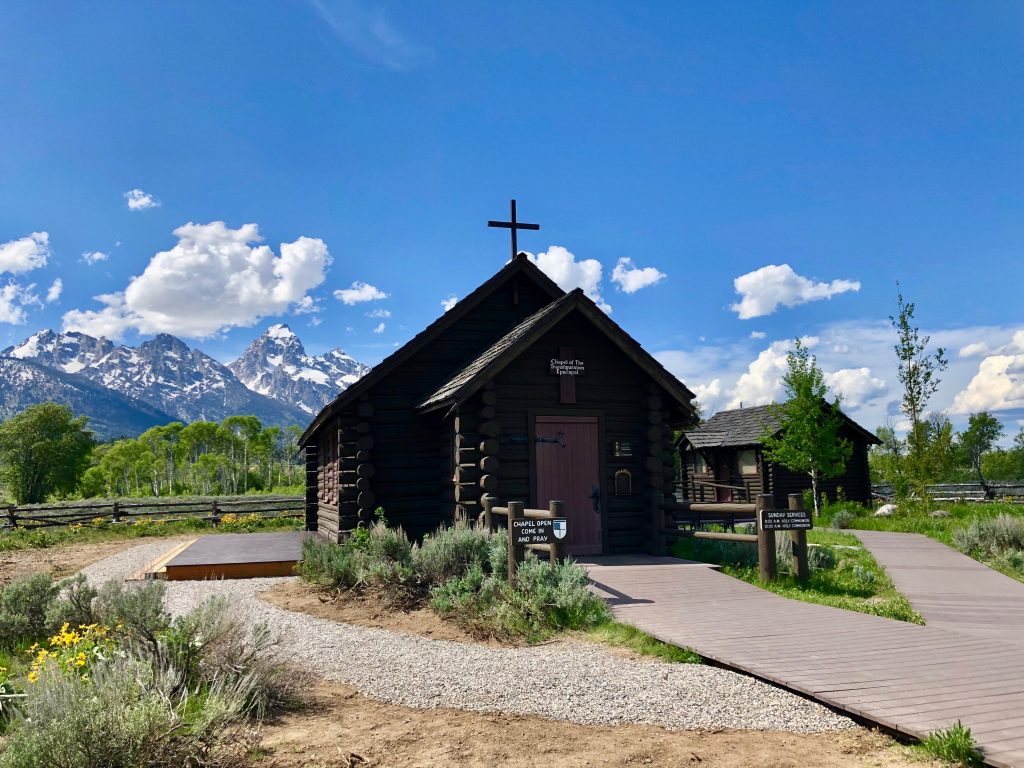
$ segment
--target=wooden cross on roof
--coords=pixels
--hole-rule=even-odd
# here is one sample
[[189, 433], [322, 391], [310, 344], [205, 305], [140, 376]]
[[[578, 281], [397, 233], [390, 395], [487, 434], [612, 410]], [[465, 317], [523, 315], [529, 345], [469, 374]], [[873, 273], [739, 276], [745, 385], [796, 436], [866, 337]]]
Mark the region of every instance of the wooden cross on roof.
[[488, 221], [488, 227], [507, 228], [511, 230], [511, 237], [512, 259], [515, 259], [518, 254], [517, 231], [521, 229], [535, 231], [540, 229], [539, 224], [531, 224], [518, 222], [516, 216], [516, 200], [512, 198], [510, 206], [511, 213], [510, 220], [506, 222], [500, 221]]

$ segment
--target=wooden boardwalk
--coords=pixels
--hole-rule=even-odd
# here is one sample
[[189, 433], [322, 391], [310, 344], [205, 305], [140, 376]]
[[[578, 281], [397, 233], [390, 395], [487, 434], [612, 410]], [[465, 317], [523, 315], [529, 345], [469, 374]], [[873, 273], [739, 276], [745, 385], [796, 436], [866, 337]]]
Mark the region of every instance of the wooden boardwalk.
[[585, 560], [596, 590], [607, 598], [617, 619], [635, 626], [664, 641], [691, 648], [707, 658], [802, 693], [858, 717], [919, 739], [960, 719], [972, 729], [990, 765], [1024, 768], [1024, 657], [1018, 644], [932, 627], [924, 627], [848, 611], [785, 599], [706, 567], [665, 558], [630, 558]]
[[849, 531], [856, 535], [888, 573], [899, 590], [904, 593], [930, 626], [1024, 645], [1024, 584], [999, 573], [947, 546], [926, 536], [918, 534], [869, 531]]

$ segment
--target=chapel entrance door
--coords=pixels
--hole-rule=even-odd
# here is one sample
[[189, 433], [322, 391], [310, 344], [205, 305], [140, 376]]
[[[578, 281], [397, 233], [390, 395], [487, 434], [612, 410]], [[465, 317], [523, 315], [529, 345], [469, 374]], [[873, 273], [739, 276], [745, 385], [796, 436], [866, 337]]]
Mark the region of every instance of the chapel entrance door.
[[602, 553], [602, 519], [599, 465], [599, 440], [598, 419], [594, 417], [570, 416], [537, 416], [535, 424], [535, 460], [537, 503], [539, 508], [546, 509], [551, 500], [564, 501], [568, 529], [564, 550], [573, 555], [593, 555]]

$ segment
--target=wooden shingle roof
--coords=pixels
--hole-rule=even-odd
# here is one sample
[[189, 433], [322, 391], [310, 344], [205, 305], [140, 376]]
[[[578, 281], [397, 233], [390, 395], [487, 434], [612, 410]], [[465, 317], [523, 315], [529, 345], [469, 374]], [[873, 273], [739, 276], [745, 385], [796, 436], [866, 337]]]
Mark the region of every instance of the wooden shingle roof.
[[[680, 440], [684, 439], [697, 449], [724, 447], [734, 447], [760, 445], [766, 432], [777, 433], [782, 425], [773, 412], [774, 405], [763, 405], [723, 411], [716, 414], [698, 428], [684, 432]], [[848, 426], [863, 437], [870, 444], [880, 444], [876, 436], [855, 422], [844, 413], [842, 415]], [[823, 403], [823, 407], [828, 407], [828, 403]]]
[[643, 369], [676, 400], [677, 404], [689, 412], [693, 411], [691, 403], [695, 395], [644, 349], [578, 288], [547, 305], [521, 322], [422, 401], [417, 409], [424, 412], [461, 402], [478, 390], [482, 385], [572, 311], [578, 311], [599, 329], [617, 347]]

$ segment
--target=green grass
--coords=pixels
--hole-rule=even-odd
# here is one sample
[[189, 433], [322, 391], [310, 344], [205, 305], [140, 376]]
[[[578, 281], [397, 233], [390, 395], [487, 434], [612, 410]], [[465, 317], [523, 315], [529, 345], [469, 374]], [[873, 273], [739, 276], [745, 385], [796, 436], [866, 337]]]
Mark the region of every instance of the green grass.
[[766, 585], [760, 583], [754, 544], [717, 542], [692, 539], [679, 539], [673, 547], [673, 554], [681, 558], [720, 564], [724, 573], [788, 598], [919, 624], [924, 624], [923, 619], [912, 608], [907, 598], [898, 592], [885, 571], [851, 534], [815, 529], [808, 538], [812, 544], [833, 546], [837, 565], [833, 568], [812, 570], [807, 584], [801, 584], [788, 574], [780, 574], [779, 579]]
[[[953, 533], [956, 529], [968, 527], [973, 519], [994, 518], [1003, 513], [1016, 517], [1024, 517], [1024, 505], [999, 502], [982, 504], [966, 502], [961, 503], [934, 502], [927, 506], [919, 505], [909, 506], [905, 511], [898, 508], [897, 513], [889, 517], [873, 517], [874, 511], [852, 503], [827, 505], [823, 511], [822, 521], [825, 525], [839, 509], [845, 508], [856, 515], [851, 524], [850, 529], [917, 533], [926, 535], [949, 546], [953, 546]], [[1014, 569], [994, 560], [977, 557], [978, 561], [1019, 581], [1024, 581], [1024, 572]], [[950, 513], [948, 517], [932, 518], [928, 513], [939, 508]]]
[[937, 759], [947, 764], [967, 768], [981, 768], [984, 764], [983, 756], [977, 746], [970, 729], [959, 721], [954, 725], [946, 729], [933, 732], [916, 747], [917, 751], [929, 757]]
[[703, 659], [691, 650], [658, 640], [633, 626], [612, 621], [603, 624], [583, 634], [586, 639], [600, 643], [622, 647], [641, 655], [655, 657], [665, 661], [677, 663], [702, 663]]
[[81, 544], [159, 536], [167, 536], [201, 532], [206, 533], [218, 532], [223, 533], [251, 532], [270, 530], [299, 530], [302, 526], [302, 521], [294, 518], [273, 518], [257, 521], [240, 520], [233, 523], [221, 523], [218, 527], [198, 518], [177, 522], [160, 522], [145, 518], [129, 523], [71, 526], [34, 529], [18, 529], [0, 532], [0, 552], [75, 544]]

